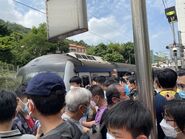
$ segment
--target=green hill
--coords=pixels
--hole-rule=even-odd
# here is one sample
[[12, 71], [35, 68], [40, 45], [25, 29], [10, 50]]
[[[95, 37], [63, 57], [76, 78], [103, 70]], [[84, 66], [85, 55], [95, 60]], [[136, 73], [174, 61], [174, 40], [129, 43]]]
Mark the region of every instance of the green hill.
[[23, 26], [15, 23], [11, 23], [7, 21], [7, 22], [1, 19], [0, 20], [0, 35], [5, 36], [11, 34], [13, 32], [17, 32], [23, 34], [25, 34], [29, 32], [30, 30], [30, 29]]

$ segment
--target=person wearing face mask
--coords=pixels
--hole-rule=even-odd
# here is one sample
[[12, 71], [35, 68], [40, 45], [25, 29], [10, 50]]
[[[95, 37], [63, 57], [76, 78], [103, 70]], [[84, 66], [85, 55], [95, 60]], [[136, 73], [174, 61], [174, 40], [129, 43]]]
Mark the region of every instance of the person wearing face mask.
[[2, 90], [0, 92], [0, 138], [3, 139], [3, 138], [6, 139], [36, 139], [36, 137], [32, 135], [28, 134], [25, 134], [21, 133], [19, 129], [11, 129], [13, 121], [14, 117], [15, 119], [17, 103], [17, 98], [16, 94], [13, 93], [8, 91]]
[[[35, 75], [28, 83], [28, 85], [26, 88], [25, 95], [27, 96], [28, 102], [29, 114], [40, 121], [42, 133], [40, 136], [41, 139], [79, 139], [81, 135], [81, 133], [78, 127], [74, 126], [75, 124], [64, 121], [61, 117], [61, 110], [64, 108], [65, 104], [65, 100], [66, 90], [64, 82], [62, 78], [58, 75], [54, 73], [49, 72], [46, 72]], [[84, 112], [86, 109], [84, 106], [83, 108]]]
[[18, 103], [17, 107], [16, 111], [17, 109], [17, 114], [14, 120], [13, 121], [12, 129], [19, 129], [19, 131], [23, 134], [31, 134], [35, 135], [38, 127], [35, 123], [35, 121], [30, 115], [29, 117], [29, 112], [27, 104], [27, 100], [28, 101], [25, 95], [24, 94], [26, 88], [26, 84], [23, 84], [19, 86], [15, 92], [17, 96]]
[[129, 86], [127, 85], [127, 81], [123, 78], [119, 78], [119, 83], [124, 89], [125, 94], [128, 96], [129, 96], [130, 92]]
[[109, 135], [108, 137], [112, 139], [149, 139], [149, 136], [153, 126], [152, 120], [152, 116], [149, 110], [140, 102], [136, 100], [125, 100], [127, 101], [122, 101], [113, 106], [108, 112], [107, 115], [108, 115], [108, 119], [106, 120], [106, 124], [108, 131]]
[[100, 124], [101, 119], [103, 114], [107, 109], [107, 104], [106, 99], [105, 99], [103, 90], [100, 86], [96, 85], [92, 85], [94, 86], [91, 86], [90, 91], [92, 94], [92, 100], [96, 105], [97, 106], [98, 106], [97, 112], [95, 118], [95, 122], [96, 124]]
[[165, 137], [165, 135], [162, 129], [161, 130], [160, 122], [161, 122], [163, 118], [164, 108], [165, 105], [169, 100], [176, 99], [177, 93], [176, 91], [177, 89], [176, 85], [177, 81], [177, 74], [174, 70], [167, 68], [166, 69], [160, 70], [157, 74], [157, 84], [161, 91], [154, 96], [154, 101], [156, 116], [157, 120], [158, 138], [159, 139], [164, 139]]
[[133, 75], [129, 77], [128, 80], [128, 86], [130, 91], [129, 95], [130, 99], [136, 100], [137, 98], [138, 100], [138, 96], [137, 85], [135, 75], [134, 77]]
[[91, 97], [92, 96], [90, 91], [84, 88], [78, 87], [80, 88], [74, 88], [72, 89], [68, 92], [67, 93], [65, 97], [66, 107], [65, 111], [62, 116], [62, 119], [66, 121], [70, 121], [76, 124], [76, 126], [80, 129], [81, 133], [84, 133], [88, 131], [88, 128], [86, 128], [81, 124], [80, 120], [83, 116], [87, 115], [87, 114], [89, 110]]
[[166, 138], [164, 139], [184, 139], [185, 137], [185, 101], [183, 100], [174, 100], [167, 102], [167, 103], [164, 108], [165, 110], [164, 117], [160, 124], [160, 125], [164, 132], [166, 136]]
[[179, 99], [184, 99], [185, 101], [185, 69], [180, 69], [182, 70], [178, 71], [178, 75], [177, 84], [178, 92], [177, 90], [179, 97]]
[[106, 91], [107, 103], [108, 107], [107, 105], [108, 110], [104, 111], [103, 116], [102, 114], [102, 119], [100, 123], [102, 127], [101, 131], [103, 139], [113, 139], [110, 137], [112, 137], [107, 131], [107, 129], [105, 125], [104, 125], [107, 120], [107, 118], [108, 114], [107, 114], [110, 108], [111, 109], [113, 107], [122, 100], [122, 101], [130, 99], [128, 97], [128, 95], [127, 97], [123, 90], [123, 88], [119, 83], [115, 83], [113, 84], [112, 84], [108, 87]]

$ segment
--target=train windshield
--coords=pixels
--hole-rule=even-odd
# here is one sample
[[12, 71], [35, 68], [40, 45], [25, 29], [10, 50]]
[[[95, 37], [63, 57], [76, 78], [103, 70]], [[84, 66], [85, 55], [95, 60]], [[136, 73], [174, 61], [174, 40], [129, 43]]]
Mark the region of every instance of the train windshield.
[[[25, 83], [26, 82], [27, 82], [32, 78], [37, 75], [37, 74], [47, 72], [45, 71], [41, 71], [39, 72], [35, 72], [29, 73], [25, 75], [24, 74], [24, 78], [22, 75], [18, 76], [19, 80], [23, 80], [21, 81]], [[55, 73], [61, 77], [62, 78], [64, 78], [64, 72], [54, 72], [53, 70], [53, 73]]]

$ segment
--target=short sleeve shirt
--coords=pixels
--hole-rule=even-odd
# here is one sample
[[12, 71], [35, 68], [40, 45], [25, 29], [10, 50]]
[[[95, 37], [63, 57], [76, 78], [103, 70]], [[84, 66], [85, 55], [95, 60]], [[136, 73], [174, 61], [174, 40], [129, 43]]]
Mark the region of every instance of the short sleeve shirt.
[[80, 130], [79, 130], [77, 126], [74, 126], [70, 123], [66, 121], [63, 121], [65, 122], [59, 125], [59, 126], [52, 130], [47, 133], [40, 138], [43, 139], [80, 139], [80, 138], [82, 134]]
[[104, 112], [107, 108], [108, 107], [101, 107], [99, 108], [98, 108], [95, 118], [96, 125], [97, 124], [99, 124], [101, 120], [102, 116]]

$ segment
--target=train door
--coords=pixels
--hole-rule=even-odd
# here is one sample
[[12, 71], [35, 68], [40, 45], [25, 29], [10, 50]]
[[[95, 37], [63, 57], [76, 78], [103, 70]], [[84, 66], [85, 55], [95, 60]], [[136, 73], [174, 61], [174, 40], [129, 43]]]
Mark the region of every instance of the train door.
[[66, 88], [67, 91], [71, 90], [70, 89], [70, 82], [69, 84], [70, 79], [74, 76], [76, 76], [76, 74], [74, 68], [75, 68], [73, 63], [71, 61], [67, 61], [66, 64], [64, 74], [64, 81]]

